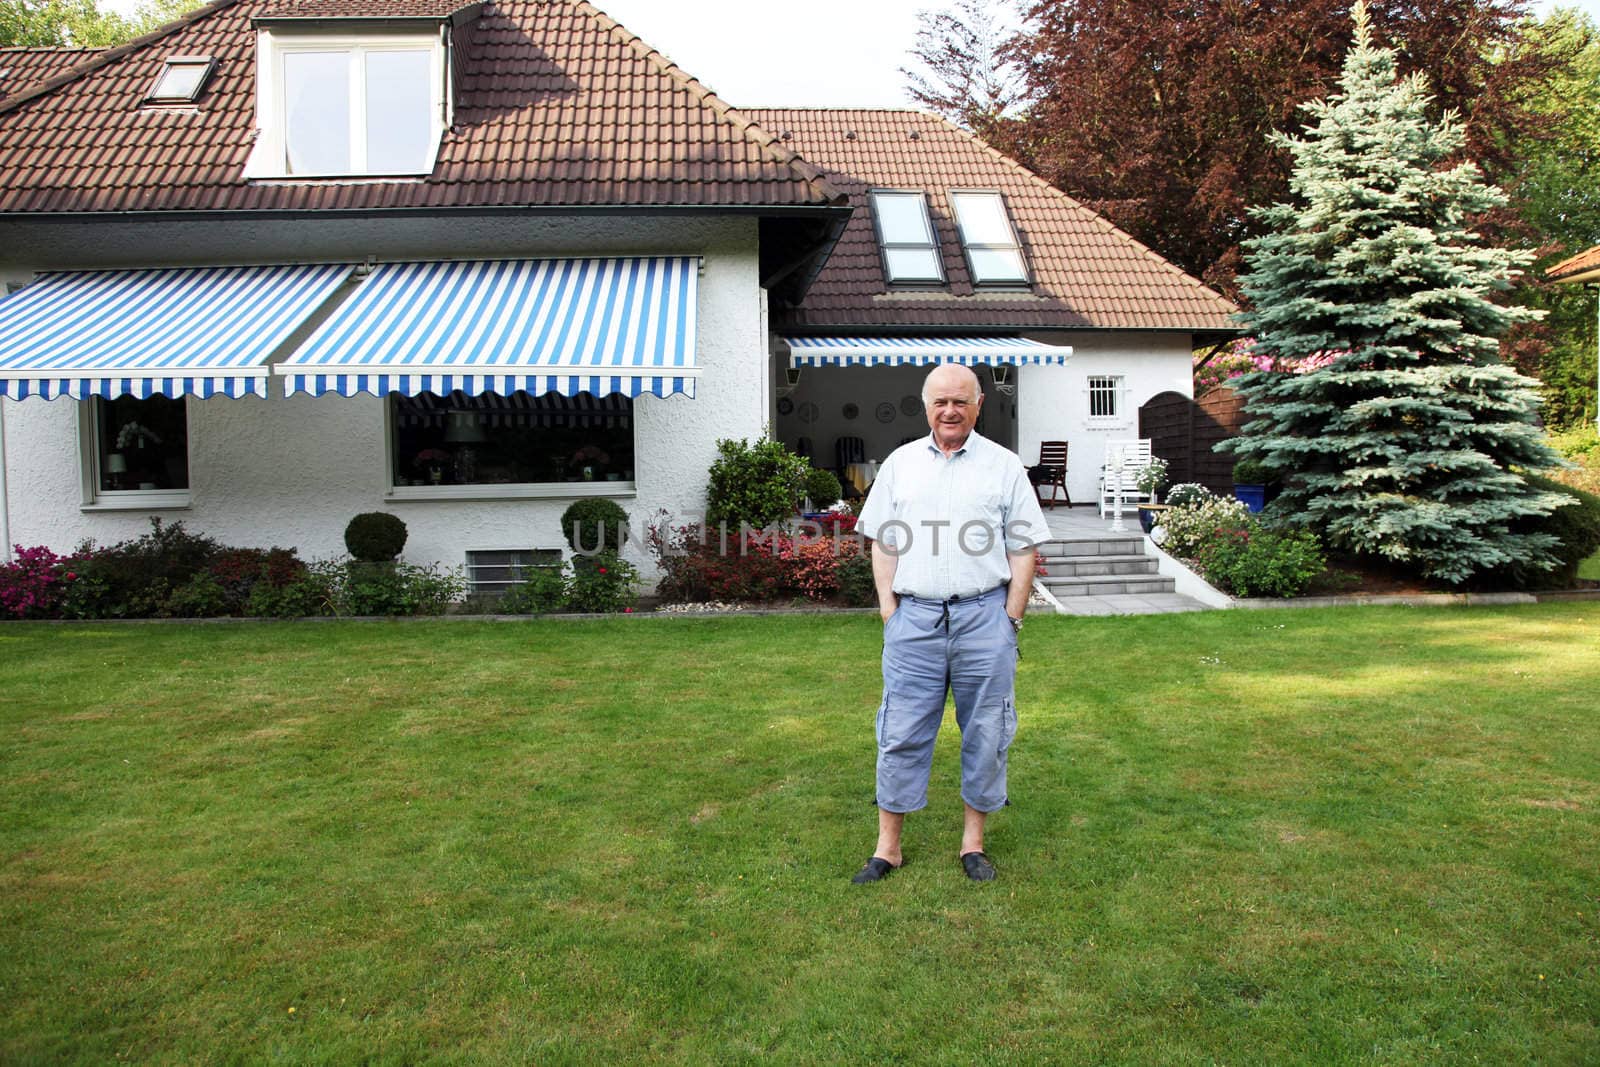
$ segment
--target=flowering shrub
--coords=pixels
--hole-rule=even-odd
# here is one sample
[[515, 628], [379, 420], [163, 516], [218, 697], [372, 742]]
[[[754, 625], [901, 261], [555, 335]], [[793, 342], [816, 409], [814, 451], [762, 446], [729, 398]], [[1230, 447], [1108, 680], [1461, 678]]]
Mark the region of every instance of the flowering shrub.
[[1165, 513], [1161, 523], [1167, 532], [1167, 538], [1162, 547], [1170, 554], [1184, 558], [1195, 558], [1200, 548], [1209, 541], [1225, 535], [1230, 531], [1241, 529], [1248, 523], [1249, 511], [1242, 502], [1229, 498], [1212, 497], [1199, 503], [1173, 507]]
[[60, 603], [67, 587], [77, 576], [73, 568], [75, 561], [72, 557], [61, 558], [44, 546], [28, 548], [14, 545], [15, 559], [0, 568], [0, 613], [17, 619], [59, 617]]
[[635, 597], [634, 588], [638, 580], [638, 571], [632, 564], [609, 552], [588, 556], [579, 556], [571, 560], [566, 592], [568, 607], [577, 612], [611, 613], [630, 610]]
[[1265, 526], [1242, 502], [1194, 493], [1194, 501], [1172, 506], [1162, 519], [1168, 535], [1162, 547], [1171, 554], [1189, 561], [1212, 585], [1233, 596], [1296, 596], [1326, 568], [1317, 536], [1305, 530], [1278, 530]]
[[1330, 364], [1338, 353], [1325, 353], [1302, 360], [1276, 359], [1258, 349], [1254, 338], [1241, 338], [1230, 343], [1225, 351], [1198, 365], [1201, 357], [1197, 356], [1194, 372], [1194, 392], [1197, 397], [1231, 380], [1256, 371], [1279, 371], [1289, 373], [1305, 373]]
[[1172, 486], [1167, 495], [1167, 504], [1172, 507], [1177, 507], [1200, 503], [1209, 499], [1214, 499], [1215, 495], [1206, 487], [1198, 483], [1186, 482]]

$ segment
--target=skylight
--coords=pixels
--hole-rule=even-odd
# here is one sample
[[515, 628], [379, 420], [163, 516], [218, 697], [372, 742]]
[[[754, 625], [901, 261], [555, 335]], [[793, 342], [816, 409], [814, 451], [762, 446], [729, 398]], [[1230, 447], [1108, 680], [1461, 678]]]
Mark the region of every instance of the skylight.
[[146, 97], [146, 103], [190, 103], [196, 100], [208, 76], [215, 65], [215, 60], [209, 57], [169, 57], [164, 63], [162, 70]]
[[1008, 216], [1005, 203], [1000, 193], [988, 191], [952, 191], [950, 201], [961, 233], [974, 285], [1020, 285], [1029, 281], [1021, 247]]
[[942, 283], [944, 279], [936, 238], [931, 224], [926, 200], [922, 193], [878, 190], [870, 194], [879, 239], [882, 247], [887, 280], [891, 283]]

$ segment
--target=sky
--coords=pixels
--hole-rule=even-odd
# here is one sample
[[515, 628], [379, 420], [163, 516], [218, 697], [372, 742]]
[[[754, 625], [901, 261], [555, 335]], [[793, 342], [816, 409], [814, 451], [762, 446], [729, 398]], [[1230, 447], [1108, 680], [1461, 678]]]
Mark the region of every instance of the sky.
[[[888, 107], [909, 106], [902, 67], [911, 66], [919, 10], [949, 8], [951, 0], [813, 0], [796, 6], [771, 0], [592, 0], [599, 8], [663, 53], [729, 103], [739, 107], [789, 106]], [[1600, 23], [1600, 0], [1564, 0], [1564, 6], [1578, 6]], [[102, 0], [105, 6], [129, 12], [139, 0]], [[1553, 6], [1552, 0], [1540, 0], [1533, 8], [1541, 14]]]

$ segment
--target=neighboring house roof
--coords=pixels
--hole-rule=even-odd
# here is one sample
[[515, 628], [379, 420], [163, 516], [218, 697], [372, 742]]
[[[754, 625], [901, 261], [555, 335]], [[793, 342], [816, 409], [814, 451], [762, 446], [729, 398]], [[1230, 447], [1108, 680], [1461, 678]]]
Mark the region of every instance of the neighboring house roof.
[[9, 97], [35, 87], [55, 76], [64, 73], [86, 59], [103, 51], [96, 48], [0, 48], [0, 103]]
[[[959, 128], [935, 116], [912, 110], [748, 109], [743, 112], [824, 172], [830, 183], [847, 193], [856, 211], [800, 306], [774, 311], [777, 327], [798, 332], [823, 332], [845, 328], [1053, 328], [1162, 329], [1237, 332], [1230, 319], [1235, 306], [1098, 215]], [[937, 290], [888, 287], [866, 195], [873, 188], [920, 189], [927, 193], [949, 284]], [[979, 290], [972, 286], [947, 193], [952, 188], [1002, 191], [1028, 261], [1032, 280], [1031, 291]]]
[[[218, 0], [141, 39], [105, 52], [0, 103], [0, 213], [373, 209], [527, 206], [809, 207], [840, 203], [839, 194], [812, 168], [644, 42], [583, 0], [495, 0], [455, 33], [457, 99], [454, 127], [444, 135], [434, 172], [423, 180], [316, 179], [247, 181], [241, 176], [255, 139], [256, 35], [251, 20], [291, 11], [312, 16], [442, 17], [463, 5], [415, 0]], [[213, 56], [218, 64], [193, 108], [148, 108], [139, 106], [168, 56]]]
[[1600, 277], [1600, 246], [1596, 246], [1556, 264], [1545, 271], [1546, 278], [1551, 281], [1569, 282], [1595, 280]]

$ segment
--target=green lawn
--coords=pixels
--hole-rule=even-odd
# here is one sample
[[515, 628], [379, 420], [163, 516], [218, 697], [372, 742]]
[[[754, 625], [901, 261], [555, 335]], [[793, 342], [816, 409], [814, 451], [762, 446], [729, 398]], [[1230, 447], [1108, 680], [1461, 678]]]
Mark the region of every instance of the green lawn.
[[848, 885], [873, 840], [871, 720], [877, 701], [878, 625], [866, 616], [498, 623], [0, 626], [5, 676], [0, 726], [0, 1062], [574, 1062], [1595, 1063], [1600, 1046], [1600, 603], [1491, 609], [1332, 609], [1110, 619], [1033, 619], [1025, 633], [1010, 808], [993, 819], [989, 843], [1001, 881], [976, 887], [960, 876], [954, 730], [941, 741], [930, 809], [907, 820], [907, 867], [879, 887]]

